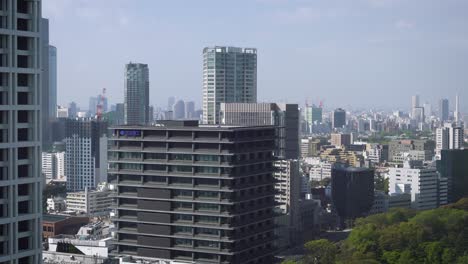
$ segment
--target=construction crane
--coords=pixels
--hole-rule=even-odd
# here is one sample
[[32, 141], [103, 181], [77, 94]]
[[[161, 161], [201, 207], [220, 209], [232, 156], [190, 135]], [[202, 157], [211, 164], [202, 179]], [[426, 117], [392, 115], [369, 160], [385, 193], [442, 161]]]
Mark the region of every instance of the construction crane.
[[104, 88], [103, 87], [102, 92], [98, 97], [98, 100], [96, 108], [96, 116], [97, 120], [101, 120], [103, 112], [103, 106], [105, 98], [106, 90], [106, 88]]

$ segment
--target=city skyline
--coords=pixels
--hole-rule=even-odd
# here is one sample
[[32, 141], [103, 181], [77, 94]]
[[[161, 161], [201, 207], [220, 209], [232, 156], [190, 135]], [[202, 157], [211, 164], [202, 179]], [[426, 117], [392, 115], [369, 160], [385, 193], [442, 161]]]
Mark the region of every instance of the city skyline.
[[[350, 106], [409, 109], [410, 105], [401, 95], [421, 94], [421, 101], [437, 105], [439, 98], [449, 98], [452, 103], [457, 92], [461, 98], [461, 112], [468, 112], [462, 98], [468, 97], [464, 84], [468, 79], [461, 71], [466, 68], [468, 52], [464, 35], [468, 21], [463, 12], [468, 4], [452, 0], [441, 3], [436, 1], [364, 0], [352, 4], [344, 2], [261, 0], [251, 3], [247, 11], [240, 6], [229, 6], [232, 12], [220, 12], [228, 7], [218, 2], [200, 4], [188, 3], [183, 10], [176, 9], [181, 2], [159, 3], [143, 1], [141, 5], [132, 5], [130, 1], [119, 1], [118, 5], [110, 7], [103, 1], [64, 1], [50, 0], [44, 3], [44, 16], [51, 20], [51, 44], [57, 46], [60, 71], [58, 86], [59, 105], [74, 101], [86, 106], [86, 94], [95, 94], [105, 86], [109, 91], [109, 101], [113, 104], [123, 101], [122, 89], [124, 82], [121, 72], [123, 65], [129, 61], [147, 63], [154, 73], [150, 80], [150, 103], [165, 107], [165, 101], [170, 95], [183, 94], [200, 105], [202, 85], [202, 51], [205, 46], [223, 45], [258, 48], [258, 102], [277, 101], [303, 104], [305, 100], [315, 104], [324, 99], [326, 108], [342, 107], [346, 109]], [[90, 49], [77, 39], [89, 39], [94, 48]], [[176, 21], [172, 14], [181, 11], [182, 21]], [[143, 37], [145, 42], [138, 43], [131, 40]], [[242, 11], [243, 21], [234, 20]], [[204, 29], [215, 21], [210, 32]], [[281, 96], [287, 88], [288, 97]], [[178, 77], [182, 71], [184, 78]]]
[[[134, 264], [249, 264], [368, 263], [468, 263], [468, 135], [467, 89], [458, 90], [468, 79], [464, 71], [468, 55], [467, 21], [462, 0], [345, 0], [166, 1], [134, 0], [47, 0], [43, 18], [43, 0], [0, 0], [0, 264]], [[376, 42], [367, 38], [392, 36]]]

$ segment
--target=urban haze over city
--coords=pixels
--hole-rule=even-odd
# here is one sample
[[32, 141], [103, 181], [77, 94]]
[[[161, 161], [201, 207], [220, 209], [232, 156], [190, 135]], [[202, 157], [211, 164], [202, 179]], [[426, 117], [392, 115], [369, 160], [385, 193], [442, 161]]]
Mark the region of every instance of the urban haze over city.
[[421, 263], [468, 264], [468, 88], [467, 65], [468, 49], [468, 2], [460, 0], [319, 0], [185, 1], [113, 0], [0, 0], [0, 264], [137, 264], [288, 264], [377, 263], [392, 264]]

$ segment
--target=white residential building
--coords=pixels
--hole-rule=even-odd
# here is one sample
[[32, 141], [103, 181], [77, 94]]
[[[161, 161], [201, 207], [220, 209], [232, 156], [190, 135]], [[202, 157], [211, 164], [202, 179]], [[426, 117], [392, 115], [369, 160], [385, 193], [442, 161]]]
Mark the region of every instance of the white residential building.
[[52, 212], [58, 212], [65, 211], [66, 209], [66, 203], [64, 198], [60, 197], [50, 197], [52, 198], [47, 198], [47, 202], [46, 200], [47, 206], [47, 212], [51, 213]]
[[112, 192], [108, 189], [106, 185], [100, 185], [97, 190], [88, 190], [77, 192], [71, 192], [67, 193], [66, 204], [67, 202], [67, 210], [90, 215], [97, 216], [109, 214], [113, 201]]
[[404, 159], [411, 158], [414, 162], [414, 160], [421, 161], [426, 161], [431, 160], [430, 155], [431, 155], [428, 151], [420, 150], [410, 150], [406, 152], [400, 152], [394, 155], [393, 158], [393, 162], [402, 163], [406, 160]]
[[372, 144], [366, 144], [366, 146], [365, 157], [375, 163], [379, 163], [381, 162], [388, 161], [388, 145]]
[[65, 152], [42, 152], [42, 172], [45, 176], [47, 180], [50, 180], [61, 179], [65, 177]]
[[310, 165], [309, 176], [311, 181], [320, 181], [326, 178], [331, 178], [331, 170], [332, 164], [328, 161], [324, 160], [326, 161], [319, 161], [318, 163]]
[[[116, 263], [109, 261], [109, 252], [115, 248], [113, 244], [113, 239], [108, 231], [110, 226], [102, 222], [98, 222], [96, 223], [92, 223], [82, 227], [80, 229], [76, 235], [61, 235], [48, 238], [48, 250], [43, 252], [43, 263], [50, 264], [62, 263], [79, 264], [95, 264]], [[75, 253], [66, 253], [60, 250], [60, 244], [68, 244], [73, 246], [76, 251]]]
[[462, 149], [464, 142], [464, 128], [455, 123], [445, 123], [444, 126], [436, 129], [436, 158], [440, 160], [440, 154], [441, 150], [446, 149]]
[[275, 196], [275, 200], [279, 203], [281, 203], [280, 208], [286, 213], [291, 211], [297, 204], [300, 197], [300, 193], [301, 183], [299, 175], [299, 162], [296, 160], [279, 160], [274, 163], [276, 170], [274, 174], [276, 180], [275, 189], [278, 192]]
[[69, 109], [67, 107], [61, 106], [57, 106], [57, 111], [56, 109], [57, 117], [58, 118], [68, 118], [69, 116]]
[[447, 189], [442, 185], [448, 183], [443, 179], [439, 179], [440, 177], [436, 169], [432, 167], [423, 167], [421, 161], [415, 161], [407, 159], [402, 168], [389, 168], [389, 191], [390, 195], [401, 194], [406, 193], [411, 195], [411, 207], [420, 210], [437, 208], [437, 207], [444, 202], [439, 200], [439, 196], [446, 198], [446, 192], [439, 194], [439, 190]]

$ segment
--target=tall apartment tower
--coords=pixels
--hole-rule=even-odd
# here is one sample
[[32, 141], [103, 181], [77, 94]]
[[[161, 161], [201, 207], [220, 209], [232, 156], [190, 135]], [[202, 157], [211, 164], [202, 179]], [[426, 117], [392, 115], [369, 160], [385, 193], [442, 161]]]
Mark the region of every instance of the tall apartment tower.
[[158, 259], [161, 263], [167, 260], [194, 263], [231, 263], [235, 264], [254, 263], [273, 263], [274, 224], [273, 223], [275, 203], [273, 157], [275, 134], [275, 128], [270, 126], [254, 127], [229, 127], [199, 126], [197, 121], [166, 121], [156, 126], [122, 126], [112, 128], [109, 153], [109, 181], [116, 190], [116, 207], [111, 216], [116, 226], [116, 250], [110, 254]]
[[70, 119], [65, 121], [65, 173], [67, 177], [67, 190], [73, 192], [82, 191], [88, 188], [92, 189], [96, 187], [98, 183], [106, 180], [107, 166], [107, 123], [102, 121], [90, 120], [74, 120]]
[[257, 50], [253, 48], [223, 47], [217, 46], [204, 48], [203, 53], [203, 123], [208, 124], [219, 124], [219, 120], [220, 103], [256, 103], [257, 99]]
[[124, 113], [124, 120], [125, 124], [134, 125], [143, 125], [149, 123], [149, 69], [147, 64], [135, 63], [130, 63], [125, 66], [125, 69]]
[[42, 172], [46, 179], [47, 180], [54, 180], [63, 178], [65, 175], [65, 152], [61, 151], [63, 152], [42, 152]]
[[442, 123], [448, 120], [449, 118], [449, 103], [448, 99], [441, 99], [439, 102], [439, 118]]
[[41, 99], [42, 91], [41, 56], [42, 52], [41, 37], [41, 1], [12, 0], [8, 1], [0, 1], [0, 67], [0, 176], [0, 262], [12, 264], [41, 263], [42, 239], [42, 226], [41, 222], [42, 206], [41, 147]]

